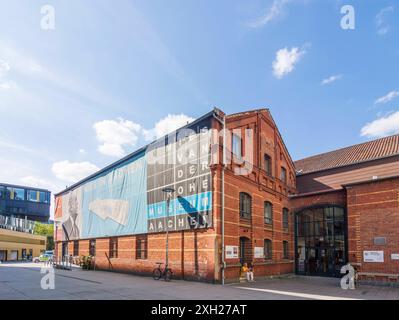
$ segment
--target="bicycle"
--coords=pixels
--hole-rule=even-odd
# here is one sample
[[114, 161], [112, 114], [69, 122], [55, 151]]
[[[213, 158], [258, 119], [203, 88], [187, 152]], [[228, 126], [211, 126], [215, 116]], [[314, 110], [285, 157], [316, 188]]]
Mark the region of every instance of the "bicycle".
[[170, 281], [173, 273], [171, 268], [170, 270], [166, 264], [165, 267], [162, 271], [161, 266], [164, 263], [159, 262], [155, 263], [158, 264], [158, 267], [153, 270], [153, 279], [155, 280], [159, 280], [163, 277], [166, 282]]

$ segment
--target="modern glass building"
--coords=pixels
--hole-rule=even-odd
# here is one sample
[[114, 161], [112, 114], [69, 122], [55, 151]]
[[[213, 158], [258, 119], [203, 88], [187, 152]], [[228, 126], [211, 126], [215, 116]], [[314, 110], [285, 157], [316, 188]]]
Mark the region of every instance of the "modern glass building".
[[16, 185], [4, 184], [0, 184], [0, 215], [29, 220], [44, 222], [48, 222], [50, 215], [50, 198], [51, 192], [47, 190]]

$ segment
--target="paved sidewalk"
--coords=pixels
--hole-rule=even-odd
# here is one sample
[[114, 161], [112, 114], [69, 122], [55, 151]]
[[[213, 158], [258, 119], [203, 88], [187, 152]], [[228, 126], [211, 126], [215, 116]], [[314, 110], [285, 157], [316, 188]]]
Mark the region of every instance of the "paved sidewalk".
[[55, 290], [43, 290], [40, 285], [43, 274], [39, 273], [44, 264], [24, 263], [2, 263], [0, 267], [0, 299], [66, 299], [71, 300], [94, 299], [160, 299], [184, 299], [199, 300], [210, 299], [249, 300], [322, 299], [390, 299], [399, 300], [399, 288], [368, 286], [361, 286], [356, 290], [342, 290], [339, 285], [339, 279], [306, 277], [296, 277], [257, 281], [252, 283], [231, 284], [224, 286], [205, 283], [174, 280], [170, 282], [156, 281], [148, 277], [102, 271], [88, 271], [77, 269], [71, 271], [63, 270], [55, 270]]

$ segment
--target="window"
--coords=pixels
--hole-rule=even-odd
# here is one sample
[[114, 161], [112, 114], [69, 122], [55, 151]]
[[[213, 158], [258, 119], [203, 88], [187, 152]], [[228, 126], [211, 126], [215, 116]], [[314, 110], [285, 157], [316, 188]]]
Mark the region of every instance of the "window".
[[283, 259], [289, 259], [289, 252], [288, 243], [287, 241], [283, 241]]
[[272, 259], [272, 241], [269, 239], [265, 239], [264, 242], [264, 256], [266, 260], [268, 260]]
[[143, 260], [147, 259], [147, 252], [148, 240], [146, 235], [144, 236], [140, 236], [136, 238], [136, 259], [143, 259]]
[[96, 254], [96, 241], [97, 240], [93, 239], [89, 241], [89, 255], [91, 256], [95, 256]]
[[289, 227], [289, 212], [287, 208], [283, 208], [283, 227], [284, 229], [288, 229]]
[[37, 191], [32, 190], [28, 190], [27, 193], [27, 200], [36, 202], [39, 201]]
[[6, 199], [6, 188], [1, 186], [0, 187], [0, 199]]
[[79, 254], [79, 241], [75, 240], [73, 244], [73, 256], [78, 256]]
[[25, 200], [25, 190], [20, 188], [12, 188], [8, 187], [7, 190], [7, 198], [13, 200]]
[[265, 154], [264, 157], [264, 168], [266, 172], [267, 175], [271, 176], [272, 174], [272, 166], [271, 157], [269, 155]]
[[233, 134], [232, 139], [232, 150], [233, 154], [239, 158], [243, 157], [242, 156], [242, 142], [241, 137], [235, 134]]
[[118, 256], [118, 238], [114, 237], [112, 238], [110, 238], [109, 245], [109, 257], [112, 258], [117, 258]]
[[285, 184], [287, 181], [287, 170], [283, 167], [281, 167], [281, 173], [280, 180], [284, 182]]
[[48, 192], [44, 192], [40, 191], [39, 194], [39, 201], [43, 203], [49, 203], [49, 194]]
[[250, 217], [251, 219], [251, 196], [246, 193], [242, 192], [240, 194], [240, 204], [239, 202], [240, 210], [240, 217], [249, 219]]
[[265, 224], [272, 224], [272, 204], [270, 202], [266, 201], [264, 203], [264, 220]]

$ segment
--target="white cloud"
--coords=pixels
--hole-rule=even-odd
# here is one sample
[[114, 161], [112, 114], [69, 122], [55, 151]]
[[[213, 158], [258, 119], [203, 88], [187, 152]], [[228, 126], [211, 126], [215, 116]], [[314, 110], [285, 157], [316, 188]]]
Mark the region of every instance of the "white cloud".
[[276, 59], [274, 60], [272, 65], [273, 69], [273, 74], [279, 79], [283, 78], [287, 74], [293, 71], [295, 67], [295, 64], [299, 62], [299, 61], [306, 52], [303, 48], [294, 47], [289, 50], [286, 48], [281, 49], [276, 52]]
[[56, 162], [52, 165], [52, 171], [57, 178], [64, 181], [73, 183], [78, 181], [82, 179], [99, 170], [97, 166], [87, 161], [83, 162], [71, 162], [67, 160]]
[[342, 75], [334, 75], [322, 80], [321, 84], [323, 85], [327, 85], [332, 83], [342, 78]]
[[284, 8], [288, 2], [292, 1], [290, 0], [274, 0], [272, 4], [265, 13], [265, 14], [254, 21], [249, 23], [248, 25], [253, 28], [257, 28], [262, 27], [283, 14], [284, 10]]
[[380, 11], [376, 16], [375, 19], [377, 30], [377, 34], [382, 35], [383, 35], [387, 34], [390, 28], [387, 24], [385, 20], [386, 20], [387, 13], [388, 14], [394, 11], [394, 7], [393, 6], [389, 6], [382, 9]]
[[155, 125], [153, 129], [149, 130], [143, 130], [145, 139], [148, 141], [159, 138], [195, 120], [195, 119], [188, 116], [184, 114], [168, 114], [166, 117], [158, 121]]
[[399, 96], [399, 91], [394, 90], [383, 96], [381, 97], [376, 100], [375, 103], [376, 104], [386, 103], [390, 101]]
[[390, 114], [384, 117], [381, 117], [371, 122], [366, 124], [361, 130], [361, 136], [374, 137], [382, 137], [399, 133], [399, 111]]
[[0, 77], [2, 77], [10, 70], [10, 66], [8, 61], [1, 59], [0, 60]]
[[2, 81], [4, 82], [0, 82], [0, 89], [4, 90], [8, 90], [15, 89], [18, 87], [15, 81]]
[[101, 143], [98, 148], [99, 152], [105, 155], [113, 156], [118, 157], [122, 157], [125, 153], [124, 146], [133, 146], [137, 143], [138, 135], [142, 130], [141, 126], [131, 121], [119, 118], [116, 120], [105, 120], [97, 122], [93, 126], [96, 132], [97, 140]]
[[79, 148], [79, 153], [82, 154], [86, 154], [87, 153], [85, 149], [81, 148], [80, 150]]

